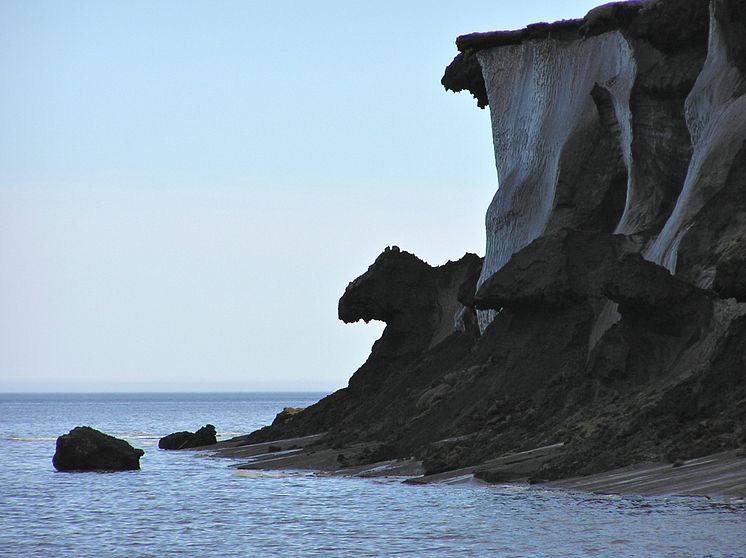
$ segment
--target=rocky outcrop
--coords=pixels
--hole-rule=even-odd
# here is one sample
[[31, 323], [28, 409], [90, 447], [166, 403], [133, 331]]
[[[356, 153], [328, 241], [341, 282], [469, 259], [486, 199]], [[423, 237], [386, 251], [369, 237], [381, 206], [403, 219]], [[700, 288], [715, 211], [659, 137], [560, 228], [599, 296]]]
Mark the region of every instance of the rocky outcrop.
[[73, 429], [67, 434], [58, 437], [56, 444], [56, 450], [52, 461], [55, 468], [59, 471], [115, 471], [140, 470], [139, 460], [144, 454], [143, 450], [134, 448], [124, 440], [118, 439], [87, 426], [80, 426]]
[[746, 9], [740, 0], [645, 0], [603, 5], [581, 19], [529, 26], [524, 30], [467, 35], [456, 39], [460, 53], [446, 71], [442, 84], [455, 91], [469, 89], [482, 107], [489, 106], [500, 186], [486, 212], [487, 244], [483, 264], [475, 255], [435, 268], [399, 249], [388, 249], [341, 297], [338, 314], [345, 321], [380, 319], [388, 324], [365, 364], [352, 376], [349, 385], [290, 420], [251, 434], [251, 441], [327, 432], [320, 444], [337, 448], [364, 440], [376, 448], [366, 459], [412, 456], [421, 459], [428, 474], [495, 461], [500, 454], [560, 446], [535, 477], [548, 479], [602, 471], [647, 460], [682, 460], [744, 445], [746, 389]]
[[[550, 478], [596, 472], [647, 460], [690, 458], [737, 446], [739, 416], [735, 406], [746, 394], [746, 377], [743, 372], [744, 346], [734, 339], [745, 339], [746, 307], [675, 278], [666, 269], [641, 258], [630, 238], [577, 231], [565, 231], [538, 240], [519, 252], [479, 290], [475, 299], [479, 307], [503, 308], [458, 368], [469, 371], [431, 413], [432, 417], [418, 417], [414, 422], [427, 421], [437, 440], [426, 444], [421, 454], [430, 473], [490, 460], [508, 451], [517, 451], [563, 442], [563, 454], [546, 467], [540, 476]], [[590, 339], [594, 321], [603, 299], [617, 303], [621, 319], [593, 344]], [[426, 438], [411, 436], [408, 440], [426, 443]], [[445, 424], [442, 417], [454, 417]]]
[[339, 443], [345, 439], [379, 439], [389, 422], [397, 422], [416, 406], [416, 401], [402, 395], [411, 389], [411, 397], [460, 358], [466, 354], [478, 337], [475, 314], [470, 305], [481, 266], [481, 258], [472, 254], [438, 267], [432, 267], [412, 254], [391, 246], [381, 254], [365, 273], [349, 284], [339, 302], [339, 318], [346, 322], [381, 320], [387, 324], [380, 339], [376, 341], [367, 360], [352, 376], [347, 387], [325, 398], [289, 421], [284, 421], [250, 435], [248, 442], [257, 442], [330, 431]]
[[469, 330], [473, 319], [458, 298], [465, 292], [472, 291], [481, 266], [481, 258], [469, 253], [457, 262], [450, 262], [444, 266], [433, 268], [412, 254], [393, 246], [381, 254], [365, 273], [349, 284], [339, 302], [339, 318], [346, 323], [361, 321], [380, 320], [387, 324], [380, 340], [374, 345], [370, 358], [352, 377], [349, 385], [351, 390], [362, 391], [376, 388], [393, 372], [407, 364], [427, 350], [436, 346], [452, 334], [457, 320], [464, 331]]
[[186, 449], [213, 445], [217, 443], [216, 432], [214, 425], [208, 424], [193, 432], [183, 431], [170, 434], [160, 439], [158, 445], [159, 449], [172, 450]]
[[297, 417], [305, 408], [284, 407], [282, 411], [278, 413], [273, 421], [272, 426], [285, 423]]

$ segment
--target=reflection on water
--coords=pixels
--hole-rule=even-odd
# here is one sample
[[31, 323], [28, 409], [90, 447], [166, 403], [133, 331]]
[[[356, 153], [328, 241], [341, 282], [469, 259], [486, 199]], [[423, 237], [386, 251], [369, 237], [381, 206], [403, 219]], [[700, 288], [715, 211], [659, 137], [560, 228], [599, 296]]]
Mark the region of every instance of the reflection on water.
[[[146, 449], [141, 471], [107, 474], [85, 473], [55, 473], [50, 464], [55, 445], [47, 431], [65, 432], [78, 423], [76, 416], [97, 414], [84, 399], [55, 410], [55, 416], [66, 415], [64, 426], [49, 423], [48, 414], [24, 403], [0, 401], [0, 556], [26, 557], [235, 556], [444, 556], [566, 557], [746, 557], [746, 504], [693, 498], [643, 498], [559, 493], [524, 487], [454, 486], [410, 486], [393, 479], [344, 479], [301, 473], [234, 471], [226, 461], [203, 454], [159, 451], [156, 437], [173, 430], [196, 428], [208, 421], [237, 433], [243, 420], [252, 428], [269, 421], [282, 406], [304, 406], [312, 397], [278, 398], [268, 404], [252, 401], [249, 394], [244, 401], [169, 401], [160, 406], [151, 400], [130, 402], [116, 411], [93, 417], [97, 426], [114, 434], [130, 433], [136, 446]], [[183, 404], [202, 420], [179, 423]], [[9, 441], [12, 436], [30, 439]]]

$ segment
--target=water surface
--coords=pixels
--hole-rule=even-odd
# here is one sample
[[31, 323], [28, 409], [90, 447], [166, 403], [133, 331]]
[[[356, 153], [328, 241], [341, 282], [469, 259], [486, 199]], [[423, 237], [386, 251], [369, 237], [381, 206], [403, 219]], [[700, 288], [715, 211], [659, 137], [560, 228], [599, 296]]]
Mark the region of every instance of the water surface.
[[[746, 557], [746, 504], [719, 503], [697, 498], [649, 498], [594, 496], [512, 486], [448, 485], [410, 486], [393, 479], [372, 480], [321, 476], [306, 473], [240, 472], [229, 467], [234, 462], [197, 452], [167, 452], [156, 449], [158, 437], [177, 430], [192, 430], [210, 421], [225, 435], [243, 433], [267, 424], [283, 406], [307, 406], [322, 394], [141, 394], [131, 395], [0, 395], [0, 557], [128, 557], [371, 556], [615, 557]], [[50, 464], [56, 437], [83, 423], [124, 438], [145, 450], [141, 471], [116, 473], [57, 473]]]

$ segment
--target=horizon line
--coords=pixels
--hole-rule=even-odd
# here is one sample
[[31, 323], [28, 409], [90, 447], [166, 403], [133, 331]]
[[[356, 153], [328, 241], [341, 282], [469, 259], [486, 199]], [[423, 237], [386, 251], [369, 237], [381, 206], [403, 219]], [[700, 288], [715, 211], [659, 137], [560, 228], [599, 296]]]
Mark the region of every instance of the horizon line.
[[275, 390], [260, 389], [256, 390], [222, 390], [200, 391], [163, 391], [159, 390], [149, 391], [134, 391], [130, 390], [112, 391], [4, 391], [0, 390], [0, 395], [111, 395], [120, 394], [124, 395], [131, 394], [180, 394], [189, 395], [202, 394], [206, 395], [215, 394], [269, 394], [320, 393], [329, 394], [338, 390]]

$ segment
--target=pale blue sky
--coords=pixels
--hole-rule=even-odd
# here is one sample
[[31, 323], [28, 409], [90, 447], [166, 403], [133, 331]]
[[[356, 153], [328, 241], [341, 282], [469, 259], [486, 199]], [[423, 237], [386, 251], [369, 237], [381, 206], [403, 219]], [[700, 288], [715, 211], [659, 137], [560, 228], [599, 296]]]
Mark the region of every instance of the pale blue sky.
[[0, 0], [0, 391], [332, 390], [342, 386], [366, 357], [383, 324], [344, 325], [336, 319], [336, 303], [348, 282], [364, 271], [386, 245], [396, 244], [435, 265], [484, 248], [483, 215], [497, 185], [488, 115], [466, 94], [446, 93], [438, 82], [455, 53], [454, 37], [468, 32], [515, 28], [534, 22], [582, 16], [598, 2], [549, 0], [448, 2], [260, 1], [70, 1]]

